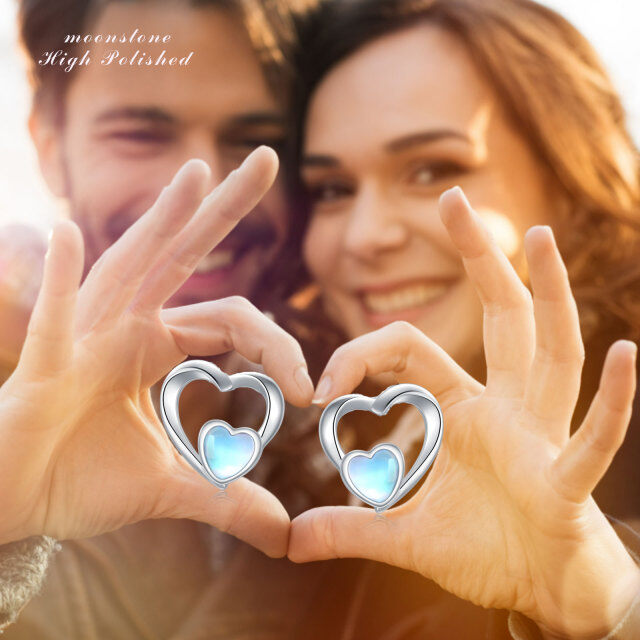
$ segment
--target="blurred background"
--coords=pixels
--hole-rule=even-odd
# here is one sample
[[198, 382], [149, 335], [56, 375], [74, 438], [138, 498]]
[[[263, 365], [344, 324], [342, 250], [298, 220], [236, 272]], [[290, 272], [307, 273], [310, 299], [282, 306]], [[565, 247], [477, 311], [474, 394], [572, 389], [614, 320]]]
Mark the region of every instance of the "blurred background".
[[[63, 214], [62, 203], [56, 201], [49, 193], [41, 178], [26, 126], [30, 99], [22, 58], [18, 48], [15, 24], [17, 0], [0, 0], [0, 123], [0, 224], [19, 222], [33, 224], [46, 233], [58, 216]], [[640, 142], [640, 74], [637, 69], [637, 62], [640, 58], [640, 40], [637, 36], [637, 26], [640, 22], [640, 5], [637, 0], [615, 0], [605, 3], [601, 0], [548, 0], [543, 3], [559, 11], [577, 26], [590, 39], [603, 59], [623, 97], [634, 137]]]

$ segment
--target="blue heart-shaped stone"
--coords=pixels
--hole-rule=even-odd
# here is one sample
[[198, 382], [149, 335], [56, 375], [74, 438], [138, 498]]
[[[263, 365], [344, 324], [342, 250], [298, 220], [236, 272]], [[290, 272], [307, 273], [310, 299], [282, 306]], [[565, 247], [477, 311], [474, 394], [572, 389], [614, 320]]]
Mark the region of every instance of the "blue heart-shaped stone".
[[352, 483], [361, 494], [373, 502], [382, 503], [391, 496], [397, 484], [400, 473], [400, 468], [398, 460], [389, 450], [380, 449], [372, 454], [355, 454], [348, 462], [347, 471]]
[[255, 443], [253, 438], [246, 433], [232, 433], [222, 426], [215, 426], [206, 433], [203, 444], [203, 452], [211, 472], [220, 480], [225, 480], [234, 476], [248, 465], [252, 458], [255, 450]]

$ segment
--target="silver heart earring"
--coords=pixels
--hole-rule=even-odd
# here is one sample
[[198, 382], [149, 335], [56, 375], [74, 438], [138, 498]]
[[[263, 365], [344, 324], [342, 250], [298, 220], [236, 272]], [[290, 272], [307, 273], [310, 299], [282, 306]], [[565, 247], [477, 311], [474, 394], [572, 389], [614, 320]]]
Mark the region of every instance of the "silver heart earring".
[[[397, 384], [389, 387], [374, 398], [358, 394], [345, 395], [334, 400], [324, 409], [319, 422], [319, 436], [324, 452], [339, 471], [342, 479], [349, 491], [380, 513], [390, 507], [409, 493], [424, 475], [435, 459], [441, 444], [443, 431], [443, 422], [441, 409], [435, 397], [421, 386], [410, 384]], [[340, 419], [348, 413], [357, 410], [369, 411], [379, 416], [385, 415], [391, 407], [400, 403], [410, 404], [418, 409], [424, 421], [425, 435], [422, 447], [414, 464], [405, 477], [404, 472], [405, 464], [403, 454], [396, 445], [386, 443], [377, 445], [369, 451], [355, 450], [345, 454], [338, 440], [337, 431]]]
[[[280, 427], [284, 416], [284, 400], [280, 387], [269, 377], [259, 372], [245, 372], [228, 375], [209, 361], [191, 360], [177, 366], [167, 375], [162, 386], [160, 400], [162, 423], [172, 443], [189, 464], [207, 480], [222, 490], [231, 482], [249, 472], [257, 463], [265, 447], [276, 434]], [[233, 428], [227, 422], [217, 419], [208, 421], [201, 427], [198, 437], [198, 451], [196, 451], [187, 437], [181, 424], [179, 413], [179, 400], [184, 387], [196, 380], [206, 380], [219, 390], [225, 392], [240, 388], [249, 388], [259, 393], [265, 401], [266, 411], [262, 424], [257, 431], [247, 428]]]

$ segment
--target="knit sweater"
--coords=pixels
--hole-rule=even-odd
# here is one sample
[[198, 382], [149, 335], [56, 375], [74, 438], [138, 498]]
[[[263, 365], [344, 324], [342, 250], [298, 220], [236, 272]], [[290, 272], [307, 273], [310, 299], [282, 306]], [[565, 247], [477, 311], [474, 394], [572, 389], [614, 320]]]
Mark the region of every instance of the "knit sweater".
[[27, 539], [0, 546], [0, 632], [16, 620], [21, 610], [41, 588], [50, 559], [54, 552], [62, 548], [53, 538], [46, 536], [35, 536]]
[[[35, 536], [28, 539], [16, 542], [0, 547], [0, 633], [17, 619], [20, 612], [40, 589], [44, 581], [47, 568], [52, 555], [62, 547], [52, 538], [45, 536]], [[602, 640], [637, 640], [640, 636], [640, 593], [618, 626]], [[515, 640], [539, 640], [541, 636], [536, 626], [522, 615], [512, 612], [507, 617], [508, 634]], [[640, 536], [620, 521], [611, 522], [636, 562], [640, 562]], [[495, 638], [505, 637], [496, 632]], [[488, 638], [494, 638], [492, 633]]]

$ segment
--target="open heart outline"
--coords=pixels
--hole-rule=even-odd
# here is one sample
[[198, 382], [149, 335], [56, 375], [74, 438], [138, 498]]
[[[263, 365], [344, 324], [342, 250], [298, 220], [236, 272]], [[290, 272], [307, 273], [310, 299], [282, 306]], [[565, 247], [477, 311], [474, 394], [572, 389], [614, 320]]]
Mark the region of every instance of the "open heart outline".
[[[244, 372], [228, 375], [211, 362], [199, 360], [189, 360], [175, 367], [166, 377], [161, 388], [160, 401], [161, 420], [169, 439], [189, 465], [210, 482], [223, 490], [234, 479], [247, 473], [258, 461], [265, 447], [278, 432], [284, 416], [284, 398], [278, 385], [268, 376], [259, 372]], [[197, 380], [207, 381], [220, 391], [225, 392], [241, 388], [249, 388], [259, 393], [264, 399], [266, 407], [265, 414], [261, 425], [256, 431], [260, 445], [254, 454], [251, 465], [245, 468], [233, 478], [222, 483], [211, 472], [184, 432], [179, 415], [179, 401], [181, 393], [188, 384]], [[211, 426], [207, 422], [201, 429], [199, 436], [199, 450], [204, 437], [203, 431]]]
[[[339, 397], [327, 405], [320, 418], [319, 425], [319, 435], [322, 447], [327, 456], [338, 470], [345, 485], [355, 495], [375, 508], [377, 512], [384, 511], [400, 500], [412, 490], [424, 475], [434, 461], [441, 445], [443, 432], [443, 421], [441, 409], [435, 397], [425, 389], [417, 385], [409, 384], [391, 385], [374, 398], [358, 394], [351, 394]], [[425, 435], [421, 449], [414, 464], [401, 481], [397, 482], [394, 490], [384, 502], [376, 503], [360, 493], [348, 476], [347, 467], [351, 454], [364, 452], [352, 452], [346, 455], [339, 442], [337, 433], [339, 421], [348, 413], [358, 410], [369, 411], [379, 416], [385, 415], [394, 406], [401, 403], [410, 404], [420, 412], [425, 426]], [[395, 450], [402, 456], [395, 445], [385, 444], [384, 447], [391, 451]], [[370, 451], [371, 455], [383, 445], [379, 445]], [[402, 470], [404, 467], [404, 457], [402, 457]]]

